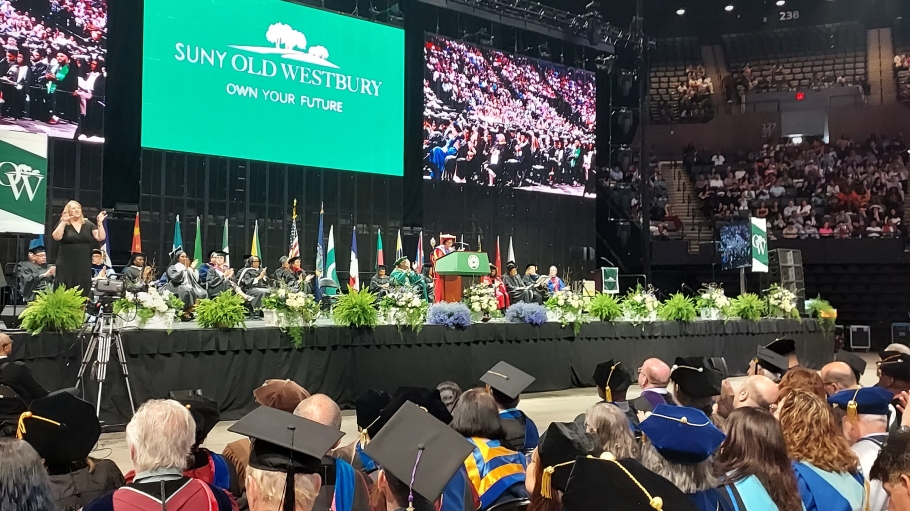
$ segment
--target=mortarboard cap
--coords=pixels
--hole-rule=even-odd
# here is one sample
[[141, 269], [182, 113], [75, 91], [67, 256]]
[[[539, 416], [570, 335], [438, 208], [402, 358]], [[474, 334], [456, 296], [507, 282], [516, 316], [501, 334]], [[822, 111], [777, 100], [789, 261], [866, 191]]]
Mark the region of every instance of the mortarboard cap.
[[365, 430], [375, 422], [380, 416], [382, 409], [389, 404], [391, 397], [387, 392], [379, 390], [370, 389], [354, 401], [356, 413], [356, 419], [357, 425], [361, 430]]
[[487, 371], [479, 380], [512, 399], [518, 398], [521, 393], [537, 379], [504, 361], [501, 361], [492, 368]]
[[132, 265], [137, 257], [141, 257], [146, 258], [146, 254], [142, 252], [132, 252], [129, 259], [128, 264], [128, 265]]
[[538, 454], [543, 474], [541, 480], [541, 495], [547, 498], [553, 498], [556, 490], [565, 492], [567, 483], [575, 461], [577, 457], [592, 456], [600, 456], [602, 448], [596, 438], [586, 433], [584, 424], [576, 422], [563, 423], [553, 422], [539, 439]]
[[829, 397], [827, 402], [833, 406], [847, 411], [849, 417], [855, 418], [857, 414], [872, 415], [878, 415], [885, 416], [889, 414], [889, 406], [893, 399], [892, 393], [885, 389], [880, 387], [868, 387], [864, 388], [852, 389], [843, 390]]
[[377, 266], [377, 271], [381, 269], [383, 270], [387, 269], [386, 265], [382, 264], [378, 265]]
[[30, 247], [27, 251], [32, 254], [37, 254], [46, 252], [46, 247], [42, 245], [36, 245], [38, 246]]
[[265, 381], [263, 385], [255, 389], [253, 393], [255, 401], [261, 405], [281, 410], [289, 413], [293, 412], [302, 400], [310, 397], [310, 393], [305, 389], [293, 381], [288, 379], [284, 380], [271, 379]]
[[605, 389], [606, 397], [606, 401], [613, 402], [612, 392], [620, 392], [628, 389], [631, 384], [631, 378], [628, 372], [622, 366], [621, 362], [614, 362], [612, 359], [608, 361], [597, 365], [593, 375], [593, 379], [597, 387]]
[[228, 253], [222, 250], [214, 250], [212, 253], [214, 256], [225, 257], [227, 254]]
[[703, 357], [677, 357], [671, 373], [671, 378], [686, 396], [697, 399], [720, 395], [721, 391], [722, 377], [720, 372], [707, 366]]
[[537, 264], [535, 263], [530, 263], [526, 265], [525, 270], [526, 271], [530, 268], [532, 267], [537, 268]]
[[380, 413], [379, 418], [368, 427], [367, 433], [372, 440], [399, 409], [408, 401], [414, 403], [445, 424], [449, 424], [452, 420], [452, 416], [448, 409], [442, 401], [438, 390], [418, 387], [400, 387]]
[[455, 241], [456, 240], [456, 236], [451, 234], [441, 234], [440, 237], [440, 243], [444, 244], [446, 240], [451, 240]]
[[404, 256], [396, 259], [393, 264], [396, 266], [400, 265], [404, 260], [409, 259], [405, 256]]
[[724, 441], [725, 435], [713, 424], [705, 413], [696, 408], [659, 404], [649, 416], [641, 422], [639, 427], [645, 436], [663, 457], [672, 462], [683, 464], [695, 464], [706, 460]]
[[763, 368], [774, 373], [782, 375], [787, 372], [789, 365], [789, 361], [787, 357], [779, 354], [763, 346], [758, 345], [756, 358], [759, 365]]
[[441, 422], [415, 404], [405, 401], [380, 432], [364, 449], [365, 453], [385, 470], [410, 487], [413, 491], [431, 502], [435, 501], [456, 472], [460, 469], [473, 450], [473, 445], [447, 425]]
[[785, 356], [795, 353], [796, 349], [794, 340], [789, 338], [778, 338], [766, 345], [764, 347], [780, 355]]
[[888, 376], [899, 380], [910, 381], [910, 356], [902, 353], [894, 353], [883, 359], [880, 363], [880, 369], [881, 373]]
[[293, 265], [295, 262], [300, 260], [300, 257], [296, 256], [289, 259], [288, 262], [289, 265]]
[[92, 251], [92, 255], [103, 255], [103, 251], [99, 249], [93, 249]]
[[835, 359], [836, 361], [846, 363], [852, 371], [855, 377], [857, 382], [859, 382], [863, 373], [864, 373], [867, 364], [863, 359], [852, 353], [842, 349], [837, 352]]
[[18, 436], [31, 444], [48, 466], [62, 465], [86, 459], [96, 444], [101, 434], [101, 427], [95, 412], [94, 406], [70, 393], [69, 389], [63, 389], [32, 401], [28, 411], [20, 415]]
[[513, 261], [510, 261], [506, 263], [506, 266], [507, 270], [510, 270], [514, 268], [517, 268], [517, 264]]
[[609, 502], [621, 503], [622, 511], [697, 511], [697, 508], [690, 498], [669, 481], [642, 466], [639, 462], [631, 459], [614, 460], [598, 458], [580, 458], [575, 463], [562, 502], [562, 511], [588, 511], [607, 508]]
[[201, 443], [218, 422], [220, 418], [219, 408], [217, 402], [200, 394], [176, 398], [176, 400], [189, 410], [195, 422], [196, 428], [196, 444]]

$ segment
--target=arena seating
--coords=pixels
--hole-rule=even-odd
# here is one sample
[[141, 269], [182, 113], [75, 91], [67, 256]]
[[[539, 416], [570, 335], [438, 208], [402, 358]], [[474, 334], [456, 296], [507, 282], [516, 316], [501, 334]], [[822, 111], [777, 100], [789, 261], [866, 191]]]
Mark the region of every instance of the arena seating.
[[724, 47], [730, 71], [738, 72], [746, 70], [746, 74], [751, 74], [749, 92], [785, 91], [819, 89], [837, 85], [862, 84], [866, 78], [866, 32], [864, 27], [857, 23], [841, 23], [812, 27], [786, 28], [759, 32], [723, 35]]
[[705, 122], [714, 116], [709, 103], [704, 95], [700, 94], [697, 102], [700, 106], [693, 109], [691, 105], [681, 104], [679, 92], [677, 88], [682, 82], [689, 83], [689, 71], [702, 65], [698, 39], [694, 37], [659, 39], [656, 48], [651, 54], [650, 91], [650, 115], [653, 122], [663, 123], [676, 122]]
[[899, 99], [905, 103], [910, 105], [910, 23], [903, 23], [902, 20], [897, 20], [892, 29], [892, 37], [894, 45], [894, 54], [901, 57], [901, 65], [898, 66], [895, 61], [895, 69], [896, 89]]

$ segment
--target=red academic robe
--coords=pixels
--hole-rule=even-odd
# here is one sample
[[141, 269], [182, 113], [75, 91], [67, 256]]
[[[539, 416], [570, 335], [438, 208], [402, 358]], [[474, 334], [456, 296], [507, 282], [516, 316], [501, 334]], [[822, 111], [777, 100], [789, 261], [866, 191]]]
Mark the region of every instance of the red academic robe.
[[499, 277], [484, 276], [481, 280], [482, 283], [493, 287], [498, 303], [498, 309], [503, 310], [510, 306], [510, 299], [505, 286], [501, 278]]
[[434, 284], [434, 302], [438, 303], [443, 301], [443, 278], [435, 272], [436, 261], [440, 258], [456, 250], [454, 248], [448, 249], [443, 245], [438, 245], [433, 251], [430, 256], [431, 263], [433, 268]]

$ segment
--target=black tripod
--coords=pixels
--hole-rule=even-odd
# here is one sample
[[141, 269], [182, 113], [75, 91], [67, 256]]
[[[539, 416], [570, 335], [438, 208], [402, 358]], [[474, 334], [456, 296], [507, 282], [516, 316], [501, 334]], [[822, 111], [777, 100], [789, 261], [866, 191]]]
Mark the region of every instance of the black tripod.
[[78, 373], [75, 388], [79, 388], [86, 370], [91, 364], [91, 372], [98, 383], [96, 407], [96, 415], [100, 417], [100, 409], [103, 386], [106, 380], [107, 370], [107, 365], [110, 359], [111, 351], [114, 350], [123, 374], [132, 412], [135, 413], [135, 406], [129, 380], [128, 368], [126, 363], [125, 354], [119, 330], [115, 328], [115, 316], [112, 309], [112, 302], [108, 303], [103, 296], [94, 316], [95, 320], [90, 330], [85, 330], [80, 334], [79, 339], [88, 343]]

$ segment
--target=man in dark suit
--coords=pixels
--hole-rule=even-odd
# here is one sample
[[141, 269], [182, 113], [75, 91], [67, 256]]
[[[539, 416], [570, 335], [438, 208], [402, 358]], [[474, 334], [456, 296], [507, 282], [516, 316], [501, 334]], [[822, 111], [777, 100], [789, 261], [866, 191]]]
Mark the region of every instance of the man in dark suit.
[[13, 361], [9, 359], [12, 349], [12, 339], [6, 334], [0, 332], [0, 396], [4, 397], [0, 401], [0, 436], [8, 436], [15, 433], [18, 416], [27, 410], [28, 405], [35, 399], [46, 396], [49, 392], [35, 380], [28, 366], [20, 361]]
[[649, 413], [659, 404], [675, 404], [667, 389], [670, 377], [670, 367], [658, 358], [650, 358], [643, 363], [638, 373], [638, 383], [642, 390], [641, 396], [631, 401], [632, 407], [637, 411]]

